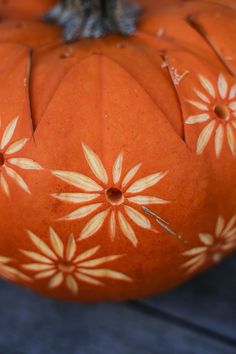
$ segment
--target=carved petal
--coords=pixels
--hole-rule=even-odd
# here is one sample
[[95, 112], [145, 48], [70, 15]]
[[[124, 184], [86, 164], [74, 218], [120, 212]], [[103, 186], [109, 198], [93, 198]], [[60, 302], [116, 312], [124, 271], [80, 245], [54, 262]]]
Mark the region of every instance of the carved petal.
[[227, 130], [226, 130], [228, 142], [230, 149], [233, 155], [236, 156], [236, 143], [235, 134], [232, 128], [230, 127], [232, 126], [227, 125]]
[[81, 189], [85, 191], [90, 192], [102, 191], [103, 189], [102, 187], [98, 185], [95, 181], [88, 177], [82, 174], [74, 172], [64, 171], [52, 171], [53, 176], [54, 175], [63, 181], [71, 185]]
[[182, 253], [185, 256], [192, 256], [200, 254], [206, 251], [207, 249], [207, 247], [196, 247]]
[[89, 148], [86, 144], [82, 143], [82, 147], [87, 161], [91, 169], [94, 174], [99, 180], [105, 184], [109, 183], [108, 182], [108, 179], [106, 171], [102, 163], [102, 162], [96, 153]]
[[91, 260], [87, 261], [84, 262], [79, 264], [79, 267], [88, 268], [92, 268], [102, 264], [117, 260], [118, 259], [122, 257], [121, 255], [115, 255], [111, 256], [107, 256]]
[[95, 246], [97, 247], [94, 247], [84, 252], [75, 258], [74, 263], [78, 263], [83, 261], [91, 257], [95, 254], [97, 253], [100, 248], [100, 246]]
[[59, 257], [63, 258], [64, 252], [64, 246], [61, 240], [55, 231], [51, 226], [49, 229], [49, 231], [50, 239], [52, 247], [54, 251]]
[[208, 143], [211, 137], [216, 123], [215, 121], [211, 121], [202, 131], [198, 139], [197, 146], [197, 155], [202, 154]]
[[210, 118], [209, 114], [205, 114], [204, 112], [204, 114], [194, 115], [195, 116], [190, 116], [186, 119], [185, 123], [190, 125], [198, 123], [201, 123], [209, 120]]
[[11, 144], [7, 149], [5, 153], [8, 155], [13, 154], [22, 150], [27, 142], [28, 142], [29, 139], [28, 138], [24, 138], [22, 139], [17, 141]]
[[215, 232], [216, 237], [220, 236], [223, 231], [224, 225], [225, 225], [224, 220], [225, 219], [221, 216], [219, 216], [217, 222]]
[[30, 191], [29, 188], [26, 183], [23, 179], [17, 172], [10, 168], [5, 166], [5, 170], [8, 176], [12, 178], [19, 186], [20, 187], [25, 191], [30, 194], [32, 193]]
[[109, 212], [109, 209], [103, 211], [96, 215], [86, 224], [84, 228], [81, 232], [80, 235], [80, 239], [85, 239], [90, 237], [96, 233], [102, 226]]
[[22, 250], [21, 251], [22, 253], [28, 257], [34, 260], [35, 261], [48, 264], [53, 264], [53, 261], [50, 259], [38, 253], [32, 251]]
[[225, 99], [228, 92], [228, 85], [224, 75], [222, 73], [219, 75], [218, 82], [218, 88], [220, 95], [222, 99]]
[[137, 196], [126, 198], [131, 202], [140, 205], [144, 205], [161, 204], [167, 204], [171, 202], [155, 197], [149, 196], [147, 196], [137, 195]]
[[68, 239], [66, 249], [66, 259], [69, 263], [72, 260], [75, 254], [77, 246], [76, 248], [76, 242], [74, 236], [71, 234]]
[[219, 157], [222, 150], [224, 134], [224, 130], [222, 126], [223, 125], [219, 125], [217, 129], [216, 128], [215, 139], [215, 146], [216, 156]]
[[91, 201], [96, 199], [101, 195], [99, 194], [80, 193], [59, 193], [57, 194], [52, 194], [53, 197], [63, 202], [73, 203], [77, 204], [78, 203], [82, 203]]
[[47, 245], [47, 244], [32, 232], [28, 230], [27, 232], [31, 240], [35, 245], [42, 253], [43, 254], [50, 258], [54, 260], [57, 260], [57, 257], [53, 252]]
[[17, 117], [13, 119], [7, 126], [2, 137], [1, 144], [0, 143], [1, 149], [4, 149], [8, 143], [9, 143], [12, 138], [13, 134], [14, 134], [15, 130], [19, 117]]
[[112, 240], [114, 240], [116, 232], [116, 223], [115, 214], [113, 210], [110, 216], [109, 224], [109, 228], [110, 234]]
[[122, 187], [125, 187], [134, 177], [140, 168], [142, 164], [140, 163], [135, 166], [128, 172], [124, 178], [123, 182], [122, 183]]
[[102, 282], [98, 280], [81, 273], [78, 272], [74, 275], [78, 278], [77, 279], [83, 282], [85, 282], [89, 284], [94, 285], [100, 286], [104, 284]]
[[150, 222], [148, 218], [133, 208], [128, 206], [124, 206], [125, 211], [128, 216], [129, 216], [131, 220], [139, 226], [145, 229], [151, 229], [152, 227]]
[[153, 174], [146, 177], [140, 179], [135, 182], [128, 188], [127, 193], [138, 193], [143, 191], [155, 185], [156, 184], [166, 176], [167, 172], [158, 172], [160, 173]]
[[25, 158], [12, 158], [8, 159], [8, 162], [22, 169], [31, 170], [42, 170], [42, 167], [36, 162], [31, 159]]
[[123, 159], [123, 155], [124, 154], [120, 153], [115, 162], [113, 168], [113, 181], [115, 184], [119, 182], [121, 176], [122, 168]]
[[95, 203], [97, 204], [92, 204], [81, 207], [77, 209], [68, 215], [64, 217], [60, 218], [60, 220], [75, 220], [83, 218], [89, 215], [95, 211], [103, 205], [103, 203]]
[[207, 105], [204, 104], [200, 102], [191, 100], [187, 100], [187, 102], [191, 104], [193, 106], [197, 108], [202, 111], [207, 111], [209, 110]]
[[76, 281], [73, 276], [69, 274], [69, 275], [66, 276], [65, 282], [67, 287], [72, 293], [77, 294], [79, 290], [78, 285]]
[[201, 84], [205, 90], [209, 93], [210, 96], [214, 98], [216, 97], [215, 90], [213, 86], [209, 80], [204, 76], [203, 75], [199, 75], [199, 77]]
[[121, 229], [123, 233], [132, 243], [135, 247], [137, 246], [138, 242], [136, 235], [133, 229], [126, 219], [125, 218], [121, 212], [118, 212], [118, 217]]
[[63, 274], [61, 273], [57, 273], [56, 275], [52, 277], [48, 285], [50, 289], [51, 288], [55, 288], [61, 285], [63, 281]]
[[201, 233], [200, 232], [199, 237], [201, 241], [204, 245], [209, 246], [213, 245], [214, 241], [214, 237], [210, 234], [206, 233]]
[[10, 193], [8, 184], [4, 176], [3, 175], [2, 173], [0, 176], [0, 181], [1, 187], [4, 193], [5, 193], [8, 197]]
[[132, 279], [124, 274], [120, 272], [115, 271], [108, 269], [79, 269], [79, 271], [87, 275], [95, 277], [108, 278], [110, 278], [116, 280], [128, 281], [132, 281]]

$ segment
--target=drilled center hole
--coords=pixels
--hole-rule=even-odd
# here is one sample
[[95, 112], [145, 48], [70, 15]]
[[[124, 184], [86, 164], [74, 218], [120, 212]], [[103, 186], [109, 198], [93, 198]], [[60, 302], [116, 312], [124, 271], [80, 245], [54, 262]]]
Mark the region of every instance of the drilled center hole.
[[5, 161], [4, 155], [0, 152], [0, 167], [4, 165]]
[[122, 191], [117, 188], [109, 188], [106, 192], [106, 197], [109, 202], [114, 205], [118, 205], [123, 203], [124, 197]]
[[227, 119], [229, 116], [229, 111], [227, 107], [226, 105], [225, 107], [225, 105], [221, 103], [217, 103], [214, 108], [214, 112], [219, 118], [223, 119]]
[[67, 263], [62, 263], [58, 265], [58, 267], [61, 271], [69, 273], [71, 273], [74, 271], [75, 267], [72, 265]]

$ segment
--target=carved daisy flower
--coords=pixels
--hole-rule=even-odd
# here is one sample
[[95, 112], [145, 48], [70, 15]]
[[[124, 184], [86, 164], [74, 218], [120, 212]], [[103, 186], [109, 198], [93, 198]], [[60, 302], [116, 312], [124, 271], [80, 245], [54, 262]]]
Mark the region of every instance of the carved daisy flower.
[[227, 224], [225, 224], [225, 220], [220, 216], [217, 221], [214, 235], [207, 233], [200, 233], [199, 238], [202, 244], [203, 245], [189, 250], [183, 253], [184, 257], [192, 257], [181, 266], [186, 269], [188, 273], [192, 273], [202, 267], [208, 262], [216, 263], [220, 262], [223, 258], [225, 254], [231, 251], [236, 248], [236, 216], [233, 216]]
[[30, 231], [27, 231], [31, 240], [38, 250], [38, 252], [24, 250], [20, 251], [35, 262], [33, 263], [26, 264], [22, 267], [27, 270], [35, 273], [35, 279], [49, 279], [48, 286], [51, 289], [56, 288], [65, 284], [68, 290], [77, 295], [79, 289], [78, 282], [85, 282], [92, 285], [104, 285], [100, 278], [108, 278], [120, 281], [131, 281], [131, 278], [120, 272], [105, 268], [100, 267], [107, 263], [114, 261], [122, 257], [122, 255], [115, 255], [96, 258], [91, 258], [99, 251], [100, 246], [93, 247], [79, 254], [78, 253], [77, 244], [73, 235], [69, 236], [65, 246], [62, 241], [55, 231], [50, 226], [49, 230], [50, 242], [50, 247], [36, 235]]
[[223, 74], [220, 74], [218, 78], [218, 83], [216, 89], [214, 86], [205, 76], [199, 75], [200, 82], [204, 90], [200, 91], [195, 88], [194, 91], [199, 100], [187, 100], [191, 105], [198, 109], [200, 113], [196, 115], [190, 116], [186, 119], [185, 123], [189, 125], [198, 124], [205, 124], [198, 138], [196, 150], [197, 154], [202, 154], [212, 137], [214, 137], [214, 142], [216, 157], [220, 156], [225, 138], [227, 139], [229, 147], [233, 155], [236, 156], [236, 85], [234, 85], [230, 88]]
[[15, 282], [23, 280], [28, 282], [32, 280], [31, 279], [23, 273], [16, 268], [9, 264], [13, 261], [12, 259], [8, 257], [0, 256], [0, 276], [4, 278]]
[[[11, 141], [13, 137], [19, 118], [20, 117], [16, 117], [9, 123], [3, 132], [1, 137], [0, 144], [0, 185], [4, 193], [8, 196], [10, 195], [8, 183], [6, 178], [11, 178], [21, 188], [28, 193], [30, 193], [29, 187], [21, 176], [16, 172], [15, 167], [27, 170], [38, 170], [42, 168], [38, 163], [30, 159], [21, 157], [14, 157], [14, 154], [22, 150], [29, 139], [25, 138], [12, 142]], [[1, 127], [1, 120], [0, 125]]]
[[157, 204], [163, 204], [168, 202], [154, 196], [148, 196], [141, 194], [146, 190], [155, 185], [164, 178], [167, 172], [158, 172], [143, 178], [133, 181], [135, 176], [140, 168], [142, 163], [133, 166], [122, 178], [123, 157], [123, 153], [120, 153], [114, 163], [112, 173], [112, 179], [109, 180], [108, 174], [102, 162], [96, 153], [83, 143], [82, 146], [86, 160], [92, 172], [99, 182], [89, 177], [77, 172], [61, 171], [52, 171], [53, 175], [64, 181], [70, 185], [76, 187], [84, 192], [81, 193], [66, 193], [52, 194], [53, 197], [65, 202], [83, 205], [60, 220], [78, 220], [86, 217], [93, 213], [95, 213], [83, 228], [80, 234], [80, 239], [85, 239], [90, 237], [100, 230], [106, 219], [109, 219], [108, 223], [109, 227], [109, 235], [113, 241], [117, 232], [117, 224], [126, 238], [132, 242], [134, 246], [137, 246], [138, 241], [134, 230], [131, 223], [133, 223], [144, 229], [153, 230], [150, 221], [144, 214], [137, 210], [138, 206]]

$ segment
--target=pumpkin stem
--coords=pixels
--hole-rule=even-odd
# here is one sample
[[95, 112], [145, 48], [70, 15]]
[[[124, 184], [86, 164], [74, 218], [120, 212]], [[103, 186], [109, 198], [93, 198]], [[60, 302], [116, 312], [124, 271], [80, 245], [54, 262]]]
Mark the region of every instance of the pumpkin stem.
[[63, 27], [64, 31], [64, 37], [65, 41], [69, 42], [77, 40], [80, 38], [97, 38], [113, 32], [125, 35], [130, 35], [136, 30], [136, 22], [140, 11], [140, 7], [132, 2], [134, 0], [59, 0], [59, 2], [48, 12], [44, 16], [44, 20], [51, 22], [54, 22]]

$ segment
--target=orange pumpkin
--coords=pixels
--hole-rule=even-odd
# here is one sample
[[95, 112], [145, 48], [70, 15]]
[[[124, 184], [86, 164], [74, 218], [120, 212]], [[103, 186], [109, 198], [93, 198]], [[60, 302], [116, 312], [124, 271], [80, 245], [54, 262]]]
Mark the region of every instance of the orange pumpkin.
[[236, 104], [235, 1], [142, 1], [146, 7], [135, 34], [129, 38], [113, 34], [98, 40], [82, 40], [72, 44], [63, 43], [59, 28], [35, 20], [36, 15], [52, 5], [53, 1], [12, 1], [0, 7], [5, 19], [0, 24], [0, 84], [1, 112], [0, 148], [0, 208], [1, 212], [0, 235], [0, 275], [48, 296], [72, 300], [88, 301], [133, 298], [159, 293], [174, 287], [218, 262], [236, 249]]

